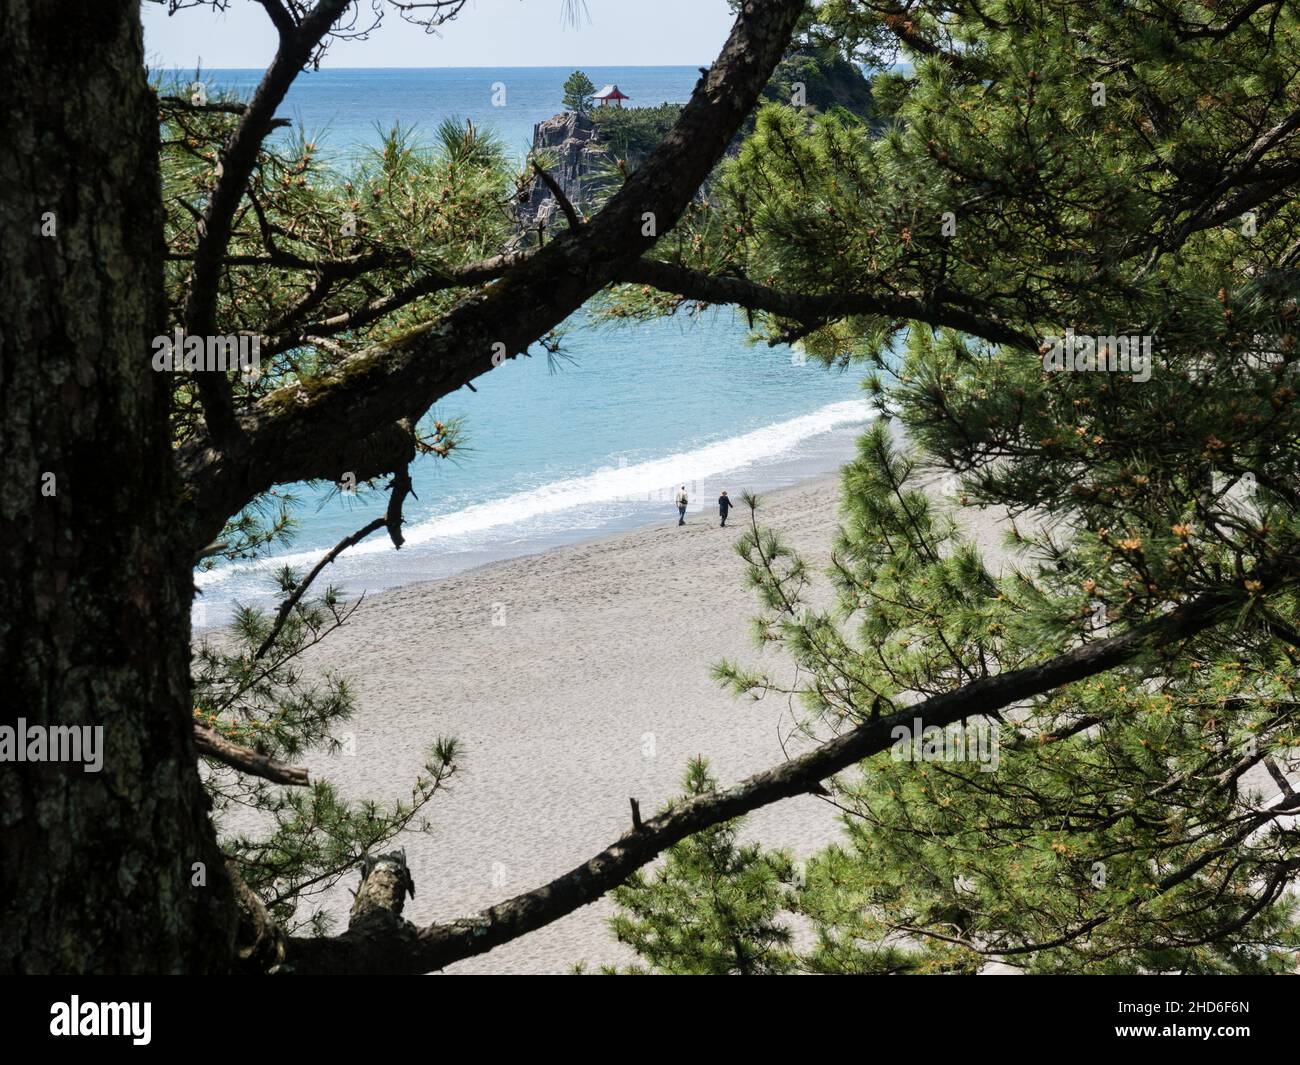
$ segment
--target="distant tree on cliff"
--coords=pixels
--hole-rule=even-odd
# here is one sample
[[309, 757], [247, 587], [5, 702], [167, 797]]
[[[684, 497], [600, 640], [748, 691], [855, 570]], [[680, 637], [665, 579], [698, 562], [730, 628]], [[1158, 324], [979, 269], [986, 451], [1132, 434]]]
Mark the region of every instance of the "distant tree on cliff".
[[629, 161], [629, 165], [639, 165], [673, 128], [681, 114], [681, 104], [664, 103], [653, 107], [597, 108], [590, 113], [603, 139], [619, 157]]
[[563, 87], [564, 91], [562, 104], [565, 110], [583, 113], [591, 110], [596, 86], [582, 70], [575, 70], [565, 82]]

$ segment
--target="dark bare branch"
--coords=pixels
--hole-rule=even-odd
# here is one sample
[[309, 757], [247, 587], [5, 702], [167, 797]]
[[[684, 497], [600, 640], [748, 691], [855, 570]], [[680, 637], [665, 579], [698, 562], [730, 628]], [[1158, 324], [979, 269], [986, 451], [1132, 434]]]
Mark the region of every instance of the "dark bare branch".
[[293, 328], [290, 328], [300, 315], [291, 313], [274, 328], [275, 335], [266, 339], [262, 346], [263, 354], [274, 355], [301, 345], [311, 336], [331, 336], [373, 323], [423, 297], [454, 288], [475, 286], [499, 278], [511, 267], [524, 261], [532, 254], [531, 250], [494, 256], [479, 262], [432, 272], [427, 276], [351, 310]]
[[271, 917], [261, 899], [247, 884], [240, 871], [238, 863], [232, 859], [226, 861], [226, 870], [245, 917], [246, 931], [239, 949], [239, 955], [242, 961], [249, 963], [257, 970], [265, 971], [280, 964], [283, 960], [285, 936], [283, 930]]
[[[191, 336], [209, 336], [215, 332], [216, 312], [223, 259], [231, 236], [234, 216], [247, 189], [263, 141], [272, 128], [275, 113], [292, 84], [334, 22], [347, 7], [350, 0], [322, 0], [288, 33], [273, 9], [281, 6], [274, 0], [264, 3], [282, 37], [278, 51], [220, 156], [217, 181], [203, 215], [184, 314], [184, 329]], [[219, 373], [198, 373], [195, 378], [209, 431], [216, 443], [227, 441], [239, 431], [228, 381]]]
[[[161, 113], [165, 117], [172, 114], [195, 113], [220, 113], [243, 116], [247, 110], [247, 105], [237, 101], [209, 101], [199, 105], [190, 100], [182, 97], [167, 95], [158, 98]], [[283, 128], [291, 126], [291, 120], [286, 118], [272, 118], [270, 125], [270, 129]]]
[[562, 188], [540, 163], [534, 162], [534, 170], [556, 200], [565, 216], [571, 229], [578, 229], [582, 222], [574, 206]]
[[401, 527], [404, 521], [402, 509], [406, 496], [414, 492], [408, 466], [394, 472], [390, 488], [390, 497], [384, 521], [395, 549], [400, 549], [404, 542], [404, 537], [401, 531]]
[[1255, 14], [1262, 9], [1270, 7], [1281, 7], [1282, 0], [1251, 0], [1240, 8], [1230, 17], [1220, 24], [1183, 24], [1178, 35], [1186, 39], [1205, 38], [1218, 40], [1231, 35]]
[[305, 578], [296, 585], [292, 593], [281, 603], [273, 626], [253, 657], [254, 662], [261, 659], [275, 642], [295, 606], [299, 603], [314, 581], [327, 565], [331, 564], [342, 552], [360, 542], [377, 530], [387, 525], [387, 518], [377, 518], [341, 541], [322, 557]]

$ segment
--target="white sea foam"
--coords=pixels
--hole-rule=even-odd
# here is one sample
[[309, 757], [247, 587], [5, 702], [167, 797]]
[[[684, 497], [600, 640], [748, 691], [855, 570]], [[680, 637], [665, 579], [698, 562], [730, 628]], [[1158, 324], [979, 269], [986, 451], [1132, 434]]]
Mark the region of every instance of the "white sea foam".
[[[671, 491], [684, 483], [688, 485], [782, 455], [812, 437], [842, 427], [865, 422], [871, 416], [864, 402], [846, 401], [832, 404], [813, 412], [688, 451], [621, 467], [609, 466], [581, 476], [558, 480], [496, 500], [472, 505], [455, 512], [431, 517], [404, 528], [407, 546], [447, 541], [503, 526], [518, 526], [534, 519], [582, 507], [624, 500], [646, 500]], [[241, 566], [224, 567], [195, 577], [199, 588], [216, 585], [234, 573], [261, 570], [282, 566], [307, 567], [319, 560], [320, 550], [282, 555]], [[386, 539], [375, 538], [349, 550], [352, 557], [392, 550]]]

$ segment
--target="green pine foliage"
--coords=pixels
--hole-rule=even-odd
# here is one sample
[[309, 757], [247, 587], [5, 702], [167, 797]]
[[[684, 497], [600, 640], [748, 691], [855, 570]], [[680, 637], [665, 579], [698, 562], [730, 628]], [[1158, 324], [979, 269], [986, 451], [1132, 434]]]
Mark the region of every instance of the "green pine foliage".
[[593, 110], [590, 116], [596, 124], [604, 143], [628, 166], [634, 169], [654, 150], [672, 128], [680, 116], [682, 108], [681, 104], [665, 103], [656, 106], [644, 107], [600, 107]]
[[597, 87], [583, 71], [577, 69], [566, 80], [563, 87], [564, 92], [562, 104], [565, 110], [586, 113], [592, 109], [593, 97]]
[[[204, 775], [223, 849], [235, 871], [257, 895], [283, 930], [322, 933], [331, 928], [327, 913], [316, 905], [317, 898], [357, 867], [366, 853], [379, 851], [404, 832], [430, 830], [425, 809], [456, 772], [458, 749], [454, 739], [440, 737], [431, 742], [423, 771], [413, 780], [409, 797], [387, 803], [344, 800], [327, 780], [315, 779], [308, 788], [286, 787], [209, 759]], [[341, 730], [352, 717], [356, 699], [346, 676], [330, 671], [321, 680], [309, 679], [300, 663], [301, 656], [347, 622], [356, 604], [347, 604], [337, 590], [328, 586], [317, 595], [303, 596], [283, 616], [247, 606], [237, 611], [228, 631], [202, 637], [196, 644], [194, 663], [194, 719], [231, 742], [283, 763], [294, 763], [310, 752], [343, 753], [350, 740]], [[305, 576], [286, 567], [276, 575], [282, 607]], [[249, 828], [250, 811], [255, 811], [256, 828]]]
[[[762, 109], [743, 148], [657, 254], [674, 264], [823, 302], [819, 317], [753, 312], [756, 333], [772, 342], [798, 342], [816, 361], [866, 368], [868, 396], [880, 414], [843, 477], [843, 520], [829, 572], [815, 573], [751, 505], [752, 526], [736, 545], [759, 600], [758, 643], [784, 648], [784, 664], [721, 662], [717, 676], [740, 694], [791, 696], [810, 735], [822, 738], [932, 696], [1134, 629], [1216, 590], [1228, 599], [1207, 630], [973, 722], [997, 737], [998, 765], [877, 755], [835, 782], [844, 838], [813, 860], [789, 910], [812, 923], [815, 945], [797, 952], [795, 967], [812, 972], [978, 972], [994, 960], [1029, 972], [1279, 973], [1293, 968], [1300, 932], [1291, 888], [1300, 869], [1297, 684], [1300, 674], [1300, 413], [1297, 409], [1298, 215], [1290, 188], [1300, 170], [1295, 124], [1300, 22], [1284, 5], [1244, 11], [1237, 23], [1212, 5], [923, 2], [900, 27], [951, 53], [899, 52], [914, 63], [875, 77], [883, 130], [839, 109], [811, 116], [776, 102]], [[1151, 373], [1045, 368], [1052, 337], [1151, 337]], [[892, 34], [864, 6], [828, 1], [808, 31], [859, 58], [884, 59]], [[700, 300], [627, 287], [611, 295], [605, 313], [630, 320], [695, 308]], [[1011, 564], [995, 565], [970, 530], [976, 507], [999, 522]], [[814, 583], [834, 589], [834, 609], [812, 609]]]
[[[397, 126], [385, 132], [379, 146], [352, 157], [330, 149], [326, 139], [294, 128], [277, 132], [262, 145], [250, 183], [248, 208], [237, 214], [228, 254], [233, 265], [220, 289], [218, 319], [233, 333], [260, 337], [260, 373], [230, 377], [237, 410], [285, 386], [322, 387], [347, 357], [370, 351], [432, 320], [455, 302], [450, 287], [435, 283], [461, 266], [498, 254], [514, 233], [513, 201], [524, 179], [511, 168], [503, 144], [490, 132], [450, 117], [437, 127], [429, 144], [417, 140], [410, 129]], [[163, 105], [161, 166], [167, 218], [169, 320], [180, 321], [202, 212], [214, 185], [219, 153], [237, 123], [241, 100], [208, 86], [208, 108], [229, 107], [236, 113]], [[174, 420], [178, 444], [192, 438], [200, 410], [187, 378], [178, 373]], [[425, 279], [413, 298], [389, 311], [375, 293], [406, 293], [414, 278]], [[189, 98], [191, 82], [160, 84], [160, 99]]]

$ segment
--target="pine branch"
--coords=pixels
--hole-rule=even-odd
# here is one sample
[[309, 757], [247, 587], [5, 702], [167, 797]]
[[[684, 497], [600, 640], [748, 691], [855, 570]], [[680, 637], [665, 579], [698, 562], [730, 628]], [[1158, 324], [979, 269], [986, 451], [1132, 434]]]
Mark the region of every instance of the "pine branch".
[[647, 285], [665, 292], [708, 303], [736, 305], [811, 324], [814, 329], [831, 320], [856, 315], [911, 320], [954, 329], [997, 343], [1037, 353], [1039, 345], [1035, 338], [996, 319], [926, 299], [883, 294], [857, 293], [809, 295], [782, 291], [738, 277], [720, 276], [643, 258], [619, 269], [615, 280], [626, 283]]
[[320, 559], [304, 580], [300, 581], [279, 607], [275, 621], [271, 629], [253, 656], [253, 661], [259, 661], [276, 641], [293, 609], [301, 600], [313, 582], [325, 567], [333, 562], [342, 552], [360, 542], [377, 530], [388, 525], [388, 517], [375, 519], [338, 543]]
[[200, 755], [212, 758], [242, 772], [280, 784], [305, 787], [310, 783], [307, 768], [284, 765], [258, 751], [232, 743], [213, 729], [197, 723], [192, 726], [196, 748]]
[[[296, 77], [335, 21], [347, 9], [350, 0], [321, 0], [293, 27], [275, 15], [276, 4], [266, 4], [281, 37], [275, 57], [244, 112], [239, 124], [221, 153], [219, 175], [203, 215], [184, 315], [184, 329], [188, 335], [204, 337], [215, 333], [216, 312], [223, 259], [231, 237], [234, 216], [248, 188], [262, 142], [274, 127], [275, 113]], [[195, 378], [208, 429], [214, 441], [225, 442], [239, 432], [229, 383], [222, 374], [198, 373]]]

